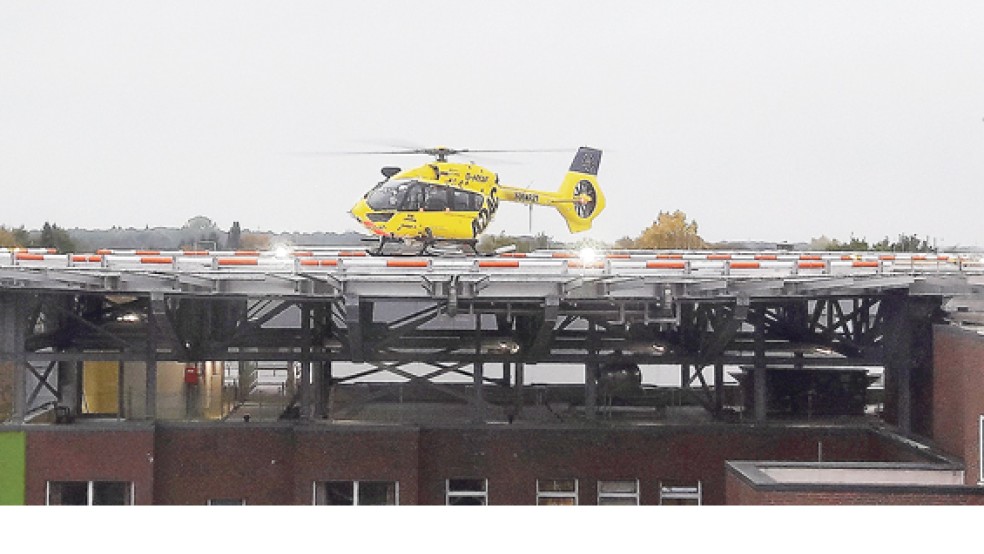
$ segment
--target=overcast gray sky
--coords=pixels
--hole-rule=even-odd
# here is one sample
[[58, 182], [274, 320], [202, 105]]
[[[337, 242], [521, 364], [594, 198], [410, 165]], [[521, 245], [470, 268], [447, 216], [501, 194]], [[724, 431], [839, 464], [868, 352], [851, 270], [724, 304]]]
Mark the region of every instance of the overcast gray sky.
[[[984, 244], [980, 217], [984, 211], [984, 5], [978, 1], [556, 1], [163, 2], [3, 0], [0, 11], [0, 225], [38, 228], [46, 219], [63, 227], [176, 226], [201, 213], [227, 229], [235, 219], [251, 230], [341, 231], [358, 228], [346, 211], [379, 177], [379, 166], [427, 161], [423, 157], [299, 156], [296, 152], [382, 149], [440, 145], [477, 149], [563, 149], [564, 153], [496, 155], [481, 159], [509, 184], [556, 189], [578, 145], [604, 149], [600, 180], [609, 204], [588, 235], [605, 241], [640, 233], [661, 210], [682, 210], [698, 222], [704, 239], [801, 240], [819, 236], [880, 238], [904, 232], [933, 237], [943, 245]], [[504, 204], [489, 231], [521, 234], [529, 230], [526, 207]], [[543, 208], [534, 211], [533, 230], [570, 240], [560, 215]]]

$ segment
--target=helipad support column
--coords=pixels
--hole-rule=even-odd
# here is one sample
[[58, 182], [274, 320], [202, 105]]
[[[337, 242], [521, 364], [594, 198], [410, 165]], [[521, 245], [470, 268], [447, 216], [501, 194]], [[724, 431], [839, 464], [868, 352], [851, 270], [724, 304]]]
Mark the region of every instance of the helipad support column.
[[[80, 411], [82, 395], [81, 388], [81, 377], [84, 366], [84, 362], [80, 360], [67, 360], [58, 362], [58, 380], [57, 385], [60, 397], [59, 400], [59, 405], [68, 409], [73, 416], [77, 416]], [[74, 355], [82, 356], [76, 347], [69, 351]]]
[[311, 375], [311, 310], [309, 305], [302, 303], [300, 307], [301, 309], [301, 329], [304, 342], [301, 348], [301, 375], [299, 387], [300, 409], [300, 417], [304, 419], [310, 419], [313, 415], [313, 397], [311, 384], [312, 380]]
[[513, 414], [515, 418], [518, 418], [521, 414], [524, 402], [523, 401], [524, 392], [523, 392], [525, 376], [524, 373], [524, 362], [516, 362], [514, 366], [515, 370], [515, 376], [513, 385], [514, 393], [514, 403]]
[[483, 390], [484, 370], [484, 366], [481, 360], [482, 327], [481, 318], [481, 313], [475, 313], [475, 344], [476, 358], [473, 369], [473, 383], [475, 398], [475, 419], [480, 422], [484, 422], [486, 418], [484, 406]]
[[932, 327], [934, 315], [940, 308], [941, 301], [940, 297], [915, 297], [902, 292], [885, 295], [878, 308], [885, 325], [883, 340], [884, 347], [885, 411], [884, 416], [887, 421], [896, 425], [903, 431], [927, 435], [932, 432]]
[[320, 304], [314, 309], [315, 318], [312, 322], [317, 322], [316, 328], [320, 329], [320, 333], [312, 337], [312, 342], [315, 346], [315, 350], [319, 355], [319, 361], [314, 362], [312, 378], [314, 418], [326, 420], [329, 416], [329, 397], [332, 378], [332, 367], [330, 359], [325, 359], [325, 354], [329, 353], [329, 348], [325, 345], [326, 339], [332, 335], [332, 323], [329, 304]]
[[10, 420], [15, 423], [23, 423], [25, 415], [26, 375], [26, 353], [25, 348], [26, 326], [26, 310], [27, 300], [26, 295], [14, 293], [0, 293], [0, 370], [6, 374], [0, 381], [7, 389], [3, 395], [10, 411]]
[[330, 394], [333, 376], [332, 360], [326, 360], [320, 363], [320, 371], [318, 371], [320, 381], [318, 386], [319, 392], [316, 410], [316, 417], [327, 420], [330, 416]]
[[[57, 399], [59, 407], [68, 410], [70, 416], [78, 416], [82, 402], [81, 378], [84, 367], [82, 359], [82, 352], [78, 346], [70, 342], [67, 346], [62, 349], [62, 353], [68, 355], [66, 359], [59, 361], [57, 365]], [[58, 329], [64, 330], [68, 334], [75, 335], [67, 330], [73, 325], [70, 315], [73, 310], [73, 305], [78, 299], [74, 296], [65, 296], [57, 299], [59, 308], [53, 313], [49, 312], [46, 316], [52, 319]], [[56, 302], [55, 298], [48, 297], [48, 302]]]
[[754, 312], [754, 370], [753, 374], [754, 408], [754, 419], [758, 422], [764, 422], [767, 418], [767, 404], [768, 400], [767, 389], [767, 370], [765, 356], [765, 348], [764, 309], [760, 308]]
[[715, 415], [720, 417], [723, 409], [724, 401], [724, 373], [723, 364], [720, 362], [714, 362], [714, 401]]
[[156, 419], [157, 381], [157, 333], [158, 317], [166, 317], [163, 296], [155, 294], [151, 294], [148, 304], [147, 317], [147, 329], [145, 394], [145, 418], [152, 420]]
[[585, 364], [585, 414], [588, 419], [595, 419], [597, 412], [597, 398], [598, 366], [598, 362], [590, 361]]
[[595, 323], [590, 320], [588, 335], [588, 360], [585, 364], [585, 416], [589, 419], [594, 419], [597, 411], [597, 389], [599, 370], [597, 359], [598, 354], [597, 343], [597, 333]]
[[355, 363], [361, 363], [366, 361], [366, 352], [368, 348], [364, 341], [364, 331], [371, 327], [373, 320], [374, 304], [369, 300], [364, 301], [357, 295], [345, 295], [345, 318], [351, 361]]

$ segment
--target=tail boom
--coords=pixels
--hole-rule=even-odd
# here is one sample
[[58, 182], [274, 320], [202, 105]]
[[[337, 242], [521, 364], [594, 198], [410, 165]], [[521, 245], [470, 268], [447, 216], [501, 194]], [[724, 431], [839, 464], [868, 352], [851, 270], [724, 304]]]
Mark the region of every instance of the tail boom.
[[605, 208], [605, 198], [598, 184], [597, 177], [602, 151], [587, 147], [580, 147], [558, 190], [554, 192], [541, 191], [505, 186], [500, 186], [499, 195], [501, 200], [506, 201], [555, 207], [564, 218], [570, 231], [574, 233], [585, 231], [591, 228], [592, 222]]

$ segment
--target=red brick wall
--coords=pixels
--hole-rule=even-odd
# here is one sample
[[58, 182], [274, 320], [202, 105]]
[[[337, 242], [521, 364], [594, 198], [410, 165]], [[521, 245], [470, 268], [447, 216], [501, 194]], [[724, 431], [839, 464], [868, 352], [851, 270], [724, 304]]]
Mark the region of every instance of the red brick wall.
[[702, 480], [705, 504], [725, 503], [725, 460], [771, 460], [816, 461], [818, 452], [817, 443], [823, 441], [823, 458], [828, 461], [888, 461], [877, 447], [873, 453], [868, 432], [860, 429], [822, 429], [715, 425], [696, 428], [682, 426], [627, 430], [581, 429], [523, 429], [511, 428], [422, 430], [420, 444], [420, 504], [444, 504], [444, 479], [458, 477], [479, 477], [489, 479], [489, 503], [504, 505], [528, 505], [536, 502], [536, 480], [547, 478], [579, 478], [580, 504], [596, 504], [597, 480], [639, 479], [641, 504], [657, 504], [659, 500], [659, 481], [693, 485]]
[[963, 460], [965, 465], [968, 484], [976, 484], [979, 476], [979, 455], [978, 418], [984, 411], [984, 361], [984, 338], [973, 331], [951, 326], [934, 326], [934, 396], [933, 400], [934, 422], [932, 431], [933, 439], [942, 450]]
[[167, 426], [158, 428], [158, 448], [156, 504], [203, 505], [210, 499], [244, 499], [248, 505], [310, 505], [313, 500], [312, 484], [317, 481], [336, 480], [379, 480], [399, 482], [400, 504], [417, 503], [417, 432], [413, 429], [384, 429], [372, 428], [342, 429], [308, 428], [279, 425], [237, 424], [233, 425]]
[[731, 505], [759, 505], [766, 504], [762, 498], [762, 494], [751, 485], [740, 478], [732, 471], [727, 471], [726, 480], [726, 504]]
[[243, 499], [249, 504], [283, 505], [312, 503], [312, 482], [331, 480], [382, 480], [399, 482], [400, 504], [444, 504], [446, 478], [472, 477], [489, 479], [489, 503], [503, 505], [535, 504], [537, 479], [578, 478], [581, 504], [596, 504], [598, 480], [639, 479], [641, 504], [658, 504], [660, 482], [692, 485], [701, 480], [706, 504], [726, 503], [726, 460], [817, 461], [818, 442], [822, 442], [824, 461], [909, 461], [918, 456], [865, 428], [829, 428], [714, 424], [690, 426], [525, 428], [519, 425], [430, 429], [407, 427], [361, 427], [276, 424], [191, 424], [171, 423], [136, 431], [89, 431], [81, 425], [40, 427], [28, 433], [29, 502], [43, 502], [44, 480], [126, 479], [136, 482], [138, 503], [203, 505], [210, 499]]
[[154, 501], [154, 468], [155, 458], [154, 432], [152, 427], [119, 429], [110, 428], [82, 430], [73, 426], [39, 426], [28, 431], [26, 445], [26, 465], [25, 500], [27, 504], [42, 505], [46, 503], [46, 482], [51, 481], [128, 481], [134, 483], [134, 503], [146, 505]]
[[158, 426], [157, 431], [155, 467], [155, 504], [180, 505], [205, 505], [209, 499], [243, 499], [248, 504], [284, 505], [293, 503], [293, 458], [294, 452], [291, 428], [286, 426], [193, 424], [185, 426]]
[[314, 428], [297, 430], [296, 435], [294, 502], [303, 505], [312, 503], [312, 486], [314, 482], [333, 480], [362, 480], [395, 481], [399, 483], [399, 504], [412, 505], [418, 502], [417, 478], [418, 468], [418, 433], [416, 429], [370, 428], [326, 431], [322, 429]]

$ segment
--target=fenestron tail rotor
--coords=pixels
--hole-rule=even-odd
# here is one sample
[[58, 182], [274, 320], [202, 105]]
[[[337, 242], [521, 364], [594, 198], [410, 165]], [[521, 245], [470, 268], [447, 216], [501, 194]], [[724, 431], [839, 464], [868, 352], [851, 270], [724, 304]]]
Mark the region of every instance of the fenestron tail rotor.
[[589, 180], [581, 180], [574, 188], [573, 194], [575, 198], [574, 207], [579, 217], [584, 218], [590, 217], [595, 211], [597, 204], [597, 192], [595, 187]]

